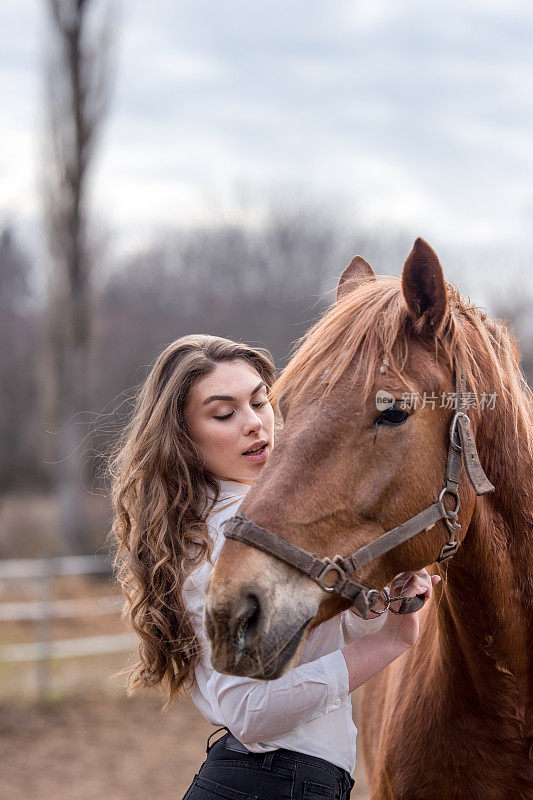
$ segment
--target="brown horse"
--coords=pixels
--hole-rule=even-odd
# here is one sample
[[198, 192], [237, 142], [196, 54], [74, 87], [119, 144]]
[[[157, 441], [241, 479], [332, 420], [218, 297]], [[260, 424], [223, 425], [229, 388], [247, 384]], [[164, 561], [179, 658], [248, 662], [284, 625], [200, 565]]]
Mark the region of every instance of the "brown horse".
[[[520, 371], [518, 344], [504, 324], [492, 320], [445, 282], [436, 254], [419, 238], [404, 265], [402, 278], [378, 277], [361, 257], [356, 257], [340, 278], [336, 303], [306, 336], [273, 390], [285, 419], [284, 430], [262, 474], [247, 495], [240, 511], [250, 520], [319, 557], [345, 555], [370, 542], [438, 500], [446, 465], [450, 421], [454, 414], [454, 367], [459, 364], [466, 383], [467, 407], [481, 463], [496, 491], [477, 498], [468, 480], [460, 479], [459, 547], [454, 557], [430, 568], [442, 576], [431, 601], [420, 612], [421, 630], [417, 643], [365, 686], [360, 716], [363, 754], [373, 800], [524, 800], [533, 798], [532, 741], [533, 734], [531, 646], [532, 640], [533, 584], [531, 572], [533, 439], [531, 394]], [[205, 617], [216, 670], [272, 680], [296, 663], [309, 630], [349, 606], [349, 601], [328, 592], [292, 566], [249, 545], [228, 538], [212, 575]], [[450, 534], [442, 519], [363, 567], [351, 576], [366, 587], [384, 588], [396, 573], [433, 564]], [[376, 409], [376, 392], [383, 390], [394, 397], [396, 411]]]

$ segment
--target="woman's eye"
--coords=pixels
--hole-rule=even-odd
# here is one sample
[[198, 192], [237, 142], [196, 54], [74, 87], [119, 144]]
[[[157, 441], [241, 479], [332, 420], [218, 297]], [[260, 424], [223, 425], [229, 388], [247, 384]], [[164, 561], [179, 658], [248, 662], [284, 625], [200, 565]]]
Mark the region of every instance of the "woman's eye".
[[228, 419], [230, 417], [234, 414], [234, 411], [231, 412], [225, 415], [219, 416], [214, 416], [215, 419], [222, 420]]
[[257, 408], [259, 408], [265, 405], [265, 401], [262, 401], [258, 403], [251, 403], [252, 407]]
[[393, 406], [382, 412], [375, 421], [377, 425], [381, 424], [391, 426], [397, 426], [403, 424], [410, 417], [409, 413], [405, 410], [395, 406]]

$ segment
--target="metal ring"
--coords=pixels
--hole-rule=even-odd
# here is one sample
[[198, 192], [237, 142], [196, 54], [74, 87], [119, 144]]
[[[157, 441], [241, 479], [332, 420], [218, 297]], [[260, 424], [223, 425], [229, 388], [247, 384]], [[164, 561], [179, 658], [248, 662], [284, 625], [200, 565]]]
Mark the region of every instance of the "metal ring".
[[454, 511], [445, 509], [447, 515], [457, 515], [460, 507], [460, 499], [458, 491], [445, 487], [441, 492], [439, 496], [439, 502], [442, 502], [445, 495], [450, 493], [455, 499], [456, 505]]
[[379, 599], [380, 594], [383, 594], [385, 598], [386, 604], [385, 608], [382, 610], [378, 610], [371, 608], [369, 610], [373, 614], [380, 615], [388, 611], [390, 603], [390, 597], [385, 586], [381, 591], [374, 590], [370, 590], [367, 594], [367, 598], [370, 593], [377, 593]]

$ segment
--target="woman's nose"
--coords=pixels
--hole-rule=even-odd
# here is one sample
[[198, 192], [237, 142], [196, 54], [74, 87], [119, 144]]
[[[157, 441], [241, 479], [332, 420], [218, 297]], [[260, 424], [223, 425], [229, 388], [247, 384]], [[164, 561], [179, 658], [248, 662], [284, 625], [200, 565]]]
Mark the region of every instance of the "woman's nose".
[[250, 416], [247, 418], [245, 426], [245, 434], [248, 434], [252, 432], [256, 432], [261, 429], [262, 423], [261, 419], [252, 411]]

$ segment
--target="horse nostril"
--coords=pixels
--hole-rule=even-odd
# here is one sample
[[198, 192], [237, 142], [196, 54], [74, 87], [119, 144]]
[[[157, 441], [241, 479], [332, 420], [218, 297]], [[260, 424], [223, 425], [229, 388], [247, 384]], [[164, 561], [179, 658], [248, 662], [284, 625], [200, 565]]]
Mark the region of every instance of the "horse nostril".
[[252, 618], [258, 617], [260, 609], [260, 604], [256, 595], [252, 594], [248, 594], [240, 606], [236, 613], [236, 619], [243, 621], [248, 620], [252, 621]]
[[243, 600], [236, 613], [236, 618], [237, 624], [235, 630], [235, 663], [237, 664], [240, 660], [246, 647], [256, 634], [257, 630], [260, 613], [260, 604], [257, 596], [250, 594]]

